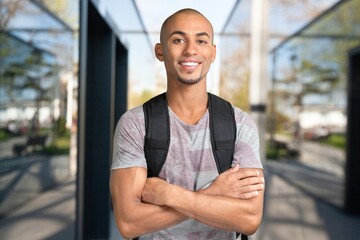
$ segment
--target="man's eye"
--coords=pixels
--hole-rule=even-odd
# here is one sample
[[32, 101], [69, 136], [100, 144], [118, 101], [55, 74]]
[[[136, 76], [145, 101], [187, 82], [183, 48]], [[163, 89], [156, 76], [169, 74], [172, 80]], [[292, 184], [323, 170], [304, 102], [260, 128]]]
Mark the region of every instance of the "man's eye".
[[198, 40], [198, 43], [201, 44], [206, 44], [208, 42], [204, 40]]
[[185, 41], [182, 39], [175, 39], [174, 42], [175, 44], [179, 44]]

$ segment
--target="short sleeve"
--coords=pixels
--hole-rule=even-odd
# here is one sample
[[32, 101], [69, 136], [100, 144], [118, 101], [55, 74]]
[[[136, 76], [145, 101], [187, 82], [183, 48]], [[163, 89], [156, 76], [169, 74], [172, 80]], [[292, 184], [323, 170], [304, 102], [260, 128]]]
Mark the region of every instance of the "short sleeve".
[[237, 132], [236, 137], [235, 150], [234, 154], [233, 165], [239, 164], [241, 168], [263, 168], [260, 157], [259, 148], [259, 138], [258, 131], [256, 125], [254, 121], [249, 114], [234, 106], [234, 111], [235, 115]]
[[140, 106], [128, 111], [122, 116], [118, 122], [114, 133], [113, 146], [113, 157], [112, 161], [111, 170], [122, 168], [137, 167], [142, 167], [147, 168], [147, 166], [143, 148], [144, 144], [145, 127], [144, 126], [144, 116], [142, 106]]

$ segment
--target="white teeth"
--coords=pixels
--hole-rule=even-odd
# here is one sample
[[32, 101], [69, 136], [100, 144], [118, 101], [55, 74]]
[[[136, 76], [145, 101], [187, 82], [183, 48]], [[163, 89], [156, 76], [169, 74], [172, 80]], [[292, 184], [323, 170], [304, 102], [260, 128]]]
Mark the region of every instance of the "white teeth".
[[181, 64], [181, 65], [190, 66], [196, 66], [200, 64], [196, 62], [184, 62], [182, 63]]

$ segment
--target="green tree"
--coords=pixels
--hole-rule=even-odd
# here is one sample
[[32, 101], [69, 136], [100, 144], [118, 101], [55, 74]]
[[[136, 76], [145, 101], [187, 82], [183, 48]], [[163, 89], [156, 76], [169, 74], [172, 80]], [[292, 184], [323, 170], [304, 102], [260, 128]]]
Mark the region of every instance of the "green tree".
[[156, 95], [155, 93], [149, 90], [145, 90], [139, 93], [137, 92], [132, 93], [129, 98], [129, 108], [132, 108], [141, 105], [148, 100]]
[[0, 31], [2, 31], [6, 29], [11, 19], [16, 13], [19, 9], [23, 9], [23, 4], [24, 0], [1, 0], [0, 5]]
[[[30, 135], [38, 135], [39, 112], [42, 102], [48, 102], [52, 99], [50, 95], [53, 89], [54, 85], [54, 79], [58, 74], [59, 69], [57, 65], [48, 63], [44, 58], [44, 54], [37, 49], [34, 49], [29, 56], [22, 61], [10, 64], [6, 67], [2, 76], [2, 87], [6, 89], [9, 96], [12, 101], [15, 99], [14, 92], [17, 91], [19, 92], [24, 91], [31, 89], [37, 94], [34, 100], [36, 109], [33, 117], [31, 123], [31, 128]], [[51, 84], [43, 85], [44, 81], [50, 81], [53, 79]]]
[[78, 26], [78, 1], [66, 0], [36, 0], [39, 2], [43, 5], [47, 7], [50, 11], [54, 13], [61, 19], [71, 26], [72, 28], [76, 29]]
[[[220, 85], [220, 95], [240, 108], [245, 111], [249, 111], [249, 62], [248, 53], [249, 45], [248, 41], [242, 41], [246, 43], [243, 46], [239, 47], [228, 56], [224, 57], [224, 59], [221, 64]], [[232, 39], [229, 40], [232, 41]]]

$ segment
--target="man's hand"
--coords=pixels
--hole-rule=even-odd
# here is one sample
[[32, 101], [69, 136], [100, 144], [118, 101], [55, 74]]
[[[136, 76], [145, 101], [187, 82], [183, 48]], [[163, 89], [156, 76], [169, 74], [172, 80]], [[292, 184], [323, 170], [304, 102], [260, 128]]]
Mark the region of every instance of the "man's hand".
[[202, 190], [203, 193], [215, 195], [224, 196], [241, 199], [249, 199], [258, 196], [259, 192], [260, 191], [264, 190], [264, 179], [260, 171], [262, 170], [248, 169], [242, 169], [237, 165], [224, 172], [218, 176], [210, 186], [206, 189]]
[[165, 203], [166, 195], [170, 189], [171, 185], [165, 181], [157, 177], [147, 178], [141, 197], [142, 202], [150, 203], [156, 205], [160, 205], [158, 206], [165, 205]]

